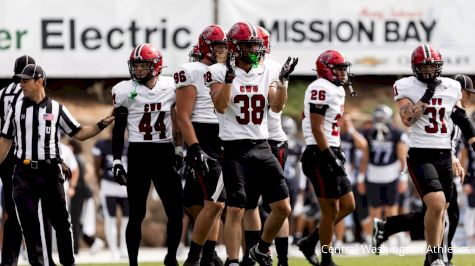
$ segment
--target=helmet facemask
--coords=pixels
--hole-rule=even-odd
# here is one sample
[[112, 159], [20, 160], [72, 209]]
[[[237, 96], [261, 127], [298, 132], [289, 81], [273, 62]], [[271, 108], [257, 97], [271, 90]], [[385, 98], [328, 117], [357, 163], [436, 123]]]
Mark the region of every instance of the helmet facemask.
[[426, 60], [428, 61], [422, 63], [413, 65], [413, 72], [417, 79], [423, 82], [428, 83], [433, 81], [438, 77], [441, 75], [441, 74], [443, 63], [442, 61], [437, 61], [432, 59], [430, 60]]
[[262, 41], [258, 40], [259, 41], [253, 41], [239, 42], [236, 46], [239, 52], [239, 57], [238, 55], [239, 60], [240, 60], [247, 64], [251, 64], [253, 68], [257, 68], [259, 65], [262, 56], [265, 52], [265, 50]]
[[[350, 68], [351, 64], [349, 63], [343, 63], [345, 64], [340, 64], [333, 66], [328, 65], [328, 66], [331, 70], [333, 75], [333, 81], [332, 81], [335, 85], [339, 86], [343, 85], [347, 83], [349, 79]], [[344, 73], [343, 75], [339, 72], [343, 72]]]
[[155, 65], [159, 62], [160, 59], [156, 58], [158, 59], [148, 60], [136, 59], [128, 61], [129, 71], [132, 78], [136, 81], [142, 84], [144, 84], [159, 74], [155, 69]]

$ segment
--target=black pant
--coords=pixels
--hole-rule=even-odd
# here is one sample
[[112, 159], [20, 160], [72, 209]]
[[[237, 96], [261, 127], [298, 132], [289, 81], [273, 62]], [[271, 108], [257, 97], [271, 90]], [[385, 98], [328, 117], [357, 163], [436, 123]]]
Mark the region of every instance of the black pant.
[[12, 195], [12, 181], [13, 169], [16, 161], [12, 155], [13, 147], [8, 156], [0, 166], [0, 175], [3, 183], [4, 195], [4, 208], [7, 214], [4, 225], [3, 248], [1, 253], [2, 261], [1, 265], [17, 265], [18, 259], [22, 238], [22, 234], [15, 209], [15, 204]]
[[[2, 259], [1, 266], [17, 265], [20, 248], [22, 240], [22, 231], [17, 217], [12, 191], [13, 187], [12, 182], [13, 170], [17, 160], [13, 154], [14, 148], [12, 148], [4, 161], [0, 166], [0, 176], [2, 180], [4, 192], [4, 208], [7, 215], [4, 223], [3, 246], [1, 255]], [[52, 258], [51, 247], [52, 240], [51, 237], [51, 225], [45, 215], [43, 220], [45, 232], [45, 237], [49, 260], [49, 265], [51, 266], [55, 265]]]
[[126, 239], [129, 258], [129, 265], [133, 266], [137, 265], [137, 259], [141, 236], [141, 225], [146, 213], [146, 203], [152, 181], [163, 204], [164, 209], [168, 218], [167, 227], [167, 236], [168, 258], [174, 258], [181, 238], [183, 211], [183, 192], [181, 180], [175, 168], [174, 154], [174, 147], [172, 143], [130, 143], [128, 150], [128, 176], [127, 189], [129, 204], [129, 220], [126, 231]]
[[67, 209], [66, 204], [63, 184], [64, 180], [59, 165], [56, 163], [52, 164], [40, 163], [37, 169], [33, 169], [28, 165], [18, 162], [14, 170], [13, 187], [14, 188], [13, 197], [15, 201], [27, 248], [29, 261], [31, 265], [43, 265], [46, 263], [43, 254], [43, 248], [41, 239], [40, 224], [38, 216], [38, 204], [41, 199], [41, 202], [43, 211], [50, 221], [56, 232], [60, 262], [64, 265], [73, 265], [75, 261], [74, 259], [71, 226]]
[[80, 238], [82, 235], [82, 229], [81, 218], [84, 204], [85, 200], [89, 198], [84, 196], [84, 193], [79, 193], [75, 192], [77, 193], [71, 198], [70, 203], [70, 210], [71, 222], [73, 231], [74, 253], [78, 255], [79, 249], [79, 243]]

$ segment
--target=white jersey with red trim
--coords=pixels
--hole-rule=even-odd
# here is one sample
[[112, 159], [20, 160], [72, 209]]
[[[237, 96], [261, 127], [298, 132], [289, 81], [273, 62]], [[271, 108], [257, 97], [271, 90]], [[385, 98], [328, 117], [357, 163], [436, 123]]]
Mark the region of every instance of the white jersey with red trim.
[[[459, 82], [449, 78], [438, 78], [443, 82], [437, 87], [434, 95], [430, 101], [422, 117], [417, 120], [410, 128], [409, 139], [409, 147], [418, 148], [426, 148], [451, 149], [451, 135], [453, 128], [453, 122], [450, 117], [453, 109], [456, 104], [461, 98], [461, 86]], [[416, 77], [412, 76], [397, 80], [394, 85], [394, 100], [396, 101], [403, 98], [407, 98], [414, 103], [418, 102], [424, 94], [427, 88], [426, 83], [421, 82]]]
[[[277, 113], [272, 111], [269, 107], [268, 114], [268, 122], [269, 140], [280, 141], [286, 141], [287, 137], [284, 131], [283, 132], [281, 121], [282, 111]], [[276, 61], [273, 60], [266, 57], [263, 63], [263, 67], [269, 69], [273, 73], [272, 75], [278, 76], [282, 67], [282, 65]]]
[[210, 94], [210, 89], [205, 85], [204, 76], [209, 66], [200, 62], [191, 62], [183, 65], [177, 68], [174, 75], [175, 84], [177, 89], [190, 85], [194, 86], [196, 89], [196, 97], [193, 110], [191, 116], [191, 121], [201, 123], [211, 123], [216, 124], [218, 122], [213, 103]]
[[312, 131], [310, 119], [311, 109], [311, 104], [316, 108], [326, 108], [323, 127], [326, 139], [329, 146], [334, 147], [340, 147], [340, 130], [339, 121], [344, 110], [345, 92], [344, 88], [341, 86], [337, 86], [323, 78], [319, 78], [311, 83], [306, 90], [304, 98], [304, 117], [302, 123], [303, 134], [304, 134], [306, 145], [316, 145], [317, 143]]
[[[266, 68], [252, 68], [248, 73], [240, 68], [236, 67], [235, 72], [236, 76], [233, 81], [231, 92], [231, 100], [226, 112], [222, 114], [217, 113], [219, 124], [219, 136], [222, 140], [259, 139], [268, 139], [268, 124], [267, 120], [268, 104], [268, 93], [270, 85], [279, 78], [273, 74], [273, 72]], [[207, 79], [207, 86], [217, 82], [224, 83], [225, 74], [227, 69], [225, 65], [218, 63], [209, 67], [209, 79]]]
[[159, 143], [170, 142], [172, 139], [172, 130], [171, 111], [174, 107], [176, 95], [173, 78], [164, 76], [160, 76], [152, 90], [147, 87], [132, 80], [123, 81], [115, 85], [112, 90], [114, 106], [118, 107], [122, 106], [128, 109], [127, 123], [128, 137], [129, 142], [150, 142]]

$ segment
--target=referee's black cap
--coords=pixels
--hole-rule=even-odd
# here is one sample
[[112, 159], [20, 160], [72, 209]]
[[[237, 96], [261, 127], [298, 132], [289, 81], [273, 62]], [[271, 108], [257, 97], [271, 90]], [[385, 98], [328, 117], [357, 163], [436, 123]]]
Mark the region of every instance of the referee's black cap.
[[28, 64], [30, 65], [25, 66], [21, 73], [21, 74], [14, 75], [22, 79], [34, 79], [41, 78], [46, 79], [45, 73], [41, 67], [41, 66], [33, 64]]
[[469, 76], [461, 74], [456, 74], [458, 75], [454, 75], [452, 78], [458, 81], [461, 85], [462, 89], [463, 89], [471, 93], [475, 93], [475, 89], [474, 89], [472, 80]]
[[35, 60], [30, 56], [26, 55], [23, 55], [15, 60], [14, 70], [14, 74], [20, 74], [25, 67], [26, 66], [30, 64], [35, 64]]

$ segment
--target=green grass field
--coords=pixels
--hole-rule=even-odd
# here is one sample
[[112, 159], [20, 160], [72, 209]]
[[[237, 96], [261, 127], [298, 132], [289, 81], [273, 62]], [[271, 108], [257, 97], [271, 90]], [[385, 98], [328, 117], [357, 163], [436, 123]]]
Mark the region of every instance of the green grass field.
[[[334, 259], [337, 264], [341, 266], [371, 266], [375, 265], [380, 266], [423, 266], [423, 255], [418, 256], [376, 256], [354, 257], [339, 256]], [[469, 255], [455, 255], [454, 257], [453, 264], [459, 266], [475, 266], [475, 254], [471, 254]], [[309, 265], [306, 260], [302, 259], [292, 259], [289, 261], [289, 265], [294, 266], [300, 266]], [[82, 264], [80, 265], [103, 266], [122, 266], [127, 264]], [[160, 266], [164, 264], [160, 263], [142, 263], [139, 265], [150, 266]], [[277, 265], [276, 260], [273, 265]]]

